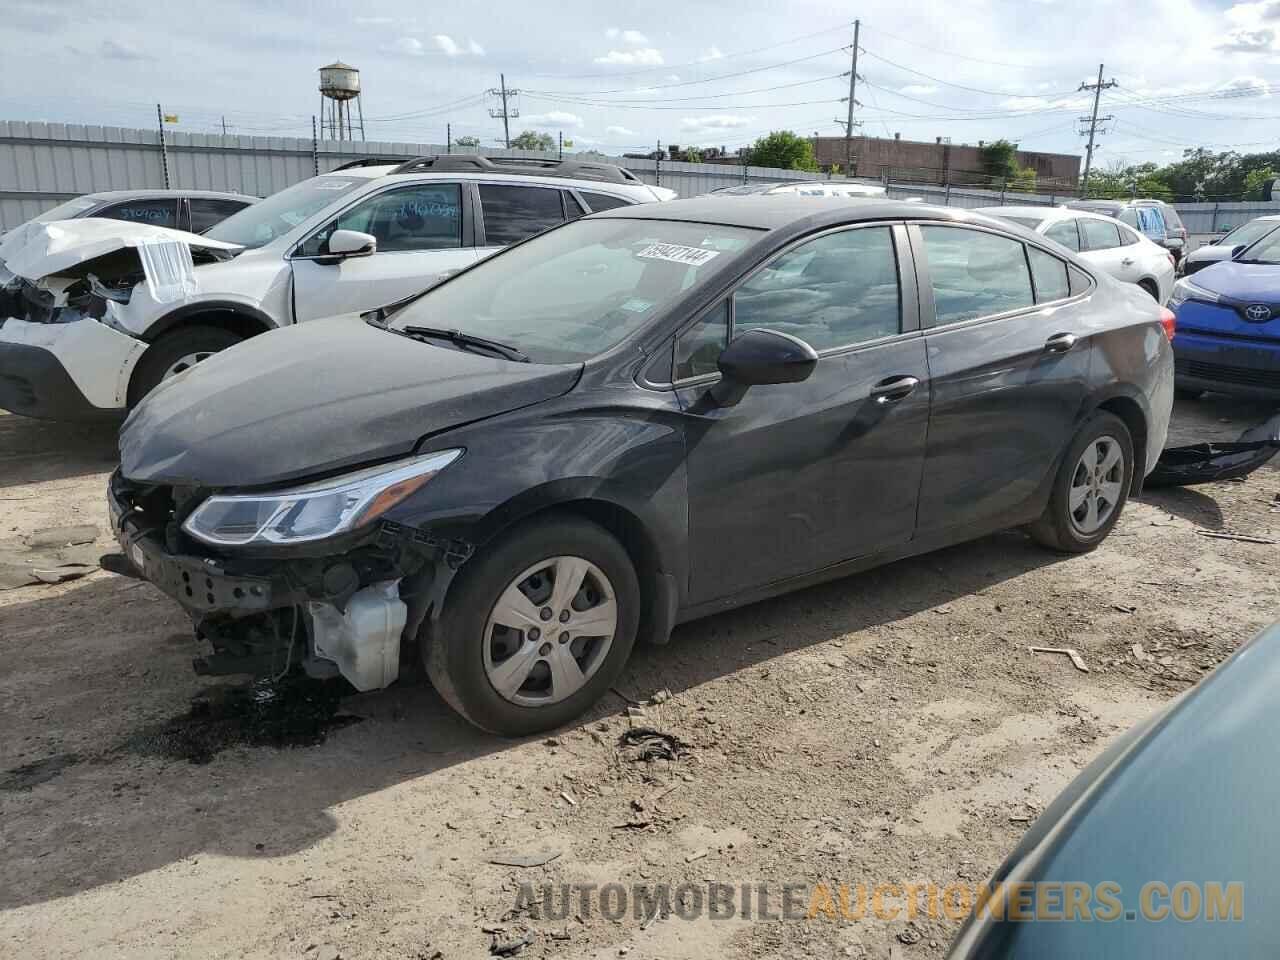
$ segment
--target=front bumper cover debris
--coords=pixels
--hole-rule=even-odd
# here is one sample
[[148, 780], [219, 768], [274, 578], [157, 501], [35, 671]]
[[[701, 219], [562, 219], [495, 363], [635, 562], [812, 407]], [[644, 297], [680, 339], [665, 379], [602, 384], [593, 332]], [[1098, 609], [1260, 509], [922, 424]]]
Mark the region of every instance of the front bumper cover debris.
[[1166, 448], [1162, 453], [1154, 469], [1146, 478], [1145, 487], [1152, 488], [1197, 484], [1215, 481], [1243, 478], [1271, 460], [1280, 449], [1280, 413], [1269, 420], [1245, 431], [1235, 442], [1221, 443], [1206, 442], [1185, 446]]

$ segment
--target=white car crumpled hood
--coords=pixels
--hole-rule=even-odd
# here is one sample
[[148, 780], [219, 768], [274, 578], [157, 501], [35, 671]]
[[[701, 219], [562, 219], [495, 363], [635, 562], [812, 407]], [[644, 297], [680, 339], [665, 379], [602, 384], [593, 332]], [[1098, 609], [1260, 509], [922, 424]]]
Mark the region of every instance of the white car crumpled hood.
[[230, 251], [241, 250], [240, 246], [206, 238], [188, 232], [144, 224], [101, 218], [83, 218], [43, 223], [31, 221], [7, 233], [0, 242], [0, 262], [10, 273], [34, 282], [85, 262], [124, 248], [181, 243], [190, 248]]

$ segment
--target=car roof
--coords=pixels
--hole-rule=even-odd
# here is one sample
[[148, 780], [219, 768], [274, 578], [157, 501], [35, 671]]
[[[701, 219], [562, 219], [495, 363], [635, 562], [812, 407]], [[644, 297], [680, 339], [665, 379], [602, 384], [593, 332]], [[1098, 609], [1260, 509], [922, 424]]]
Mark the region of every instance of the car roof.
[[136, 189], [134, 190], [119, 190], [95, 192], [85, 195], [87, 199], [106, 201], [133, 199], [198, 198], [235, 200], [255, 204], [260, 198], [232, 192], [188, 189]]
[[1089, 210], [1076, 208], [1026, 205], [1028, 206], [1013, 206], [976, 208], [975, 212], [996, 217], [1034, 216], [1043, 220], [1060, 220], [1081, 218], [1081, 216], [1110, 222], [1115, 219]]
[[318, 178], [396, 182], [407, 183], [438, 180], [459, 181], [492, 181], [496, 179], [541, 186], [570, 188], [605, 193], [620, 190], [626, 195], [635, 196], [637, 189], [647, 196], [646, 184], [642, 182], [618, 182], [579, 178], [567, 175], [532, 174], [518, 169], [485, 171], [475, 170], [421, 170], [397, 172], [401, 164], [355, 166], [318, 175]]
[[701, 197], [621, 208], [592, 215], [593, 218], [618, 218], [698, 222], [766, 230], [772, 230], [807, 221], [807, 225], [819, 228], [828, 225], [892, 219], [936, 219], [970, 223], [1007, 229], [1009, 225], [968, 210], [873, 197], [832, 198], [830, 203], [815, 204], [811, 197], [783, 194], [764, 196], [739, 196]]

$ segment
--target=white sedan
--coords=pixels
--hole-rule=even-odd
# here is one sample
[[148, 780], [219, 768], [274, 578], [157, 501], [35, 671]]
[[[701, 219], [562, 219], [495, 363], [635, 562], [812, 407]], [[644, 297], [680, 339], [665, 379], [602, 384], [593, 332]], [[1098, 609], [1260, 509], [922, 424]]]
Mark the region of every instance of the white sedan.
[[1117, 279], [1137, 284], [1163, 306], [1170, 298], [1175, 277], [1174, 259], [1169, 251], [1114, 218], [1066, 208], [1031, 206], [984, 207], [976, 212], [1001, 218], [1025, 227], [1060, 243]]

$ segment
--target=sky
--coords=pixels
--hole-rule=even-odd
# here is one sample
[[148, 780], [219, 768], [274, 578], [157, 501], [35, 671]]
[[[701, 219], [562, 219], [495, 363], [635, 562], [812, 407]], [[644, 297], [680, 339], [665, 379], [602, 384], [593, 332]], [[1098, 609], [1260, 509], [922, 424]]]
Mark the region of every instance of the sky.
[[320, 110], [317, 68], [337, 58], [360, 68], [368, 139], [442, 144], [447, 130], [501, 147], [502, 123], [491, 116], [501, 75], [514, 90], [512, 133], [533, 128], [609, 154], [653, 150], [656, 143], [737, 148], [774, 129], [839, 136], [846, 116], [853, 19], [861, 20], [855, 117], [865, 135], [968, 143], [1005, 138], [1033, 150], [1082, 153], [1079, 118], [1089, 113], [1091, 94], [1078, 89], [1104, 65], [1104, 79], [1118, 83], [1102, 95], [1103, 128], [1095, 163], [1170, 162], [1194, 145], [1251, 152], [1280, 147], [1280, 0], [1240, 3], [1218, 0], [953, 0], [947, 4], [894, 0], [841, 4], [811, 2], [581, 2], [364, 0], [360, 3], [113, 0], [0, 0], [6, 40], [0, 118], [155, 128], [157, 102], [179, 121], [169, 129], [240, 134], [310, 136], [311, 116]]

